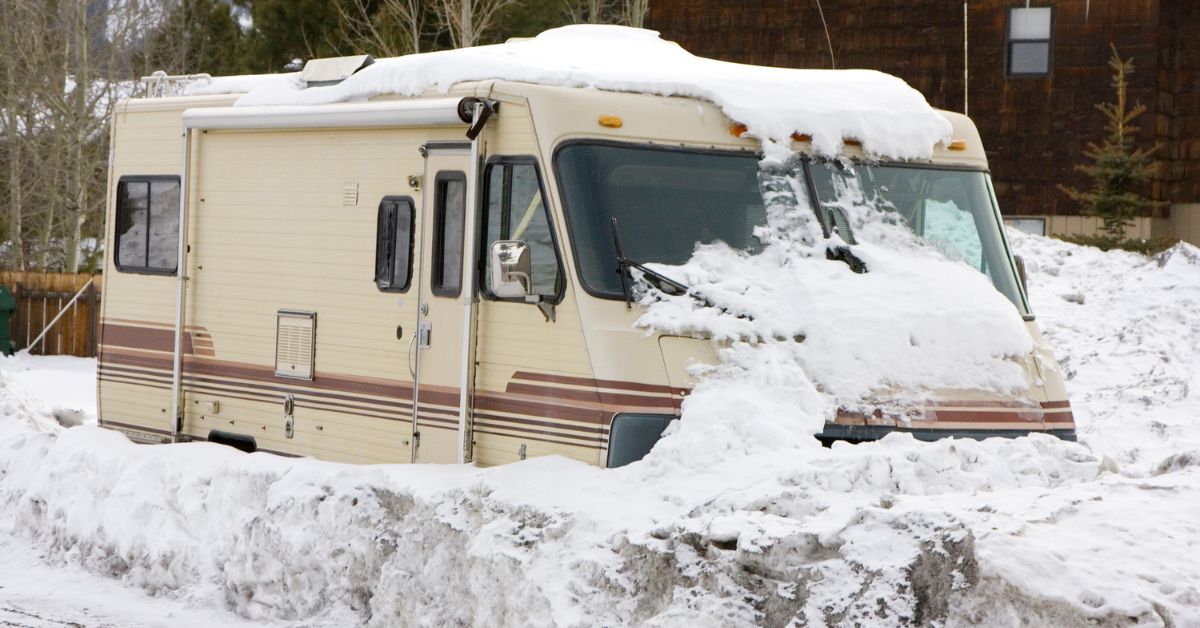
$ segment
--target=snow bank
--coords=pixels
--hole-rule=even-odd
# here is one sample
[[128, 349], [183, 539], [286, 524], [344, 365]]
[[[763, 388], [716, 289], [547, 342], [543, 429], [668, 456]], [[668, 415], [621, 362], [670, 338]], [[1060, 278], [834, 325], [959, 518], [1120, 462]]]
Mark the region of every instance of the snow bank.
[[551, 85], [698, 98], [717, 104], [729, 118], [746, 125], [751, 134], [768, 142], [790, 147], [793, 132], [811, 135], [815, 152], [836, 155], [846, 137], [860, 140], [866, 153], [902, 159], [929, 158], [936, 143], [950, 140], [951, 123], [929, 106], [921, 94], [896, 77], [869, 70], [798, 70], [734, 64], [693, 56], [674, 43], [661, 40], [655, 31], [600, 25], [576, 25], [549, 30], [533, 38], [503, 44], [412, 55], [380, 60], [335, 86], [304, 88], [298, 73], [268, 77], [219, 77], [209, 84], [189, 86], [187, 94], [245, 93], [237, 105], [296, 105], [359, 101], [385, 94], [416, 96], [434, 88], [444, 93], [457, 83], [493, 79]]
[[96, 424], [96, 360], [66, 356], [36, 356], [22, 351], [11, 356], [0, 356], [0, 376], [7, 377], [23, 388], [30, 399], [40, 402], [58, 422], [65, 425]]
[[1091, 448], [1117, 460], [1125, 467], [1145, 471], [1173, 453], [1200, 450], [1200, 249], [1183, 242], [1152, 258], [1120, 251], [1104, 252], [1009, 230], [1016, 251], [1024, 256], [1030, 277], [1030, 294], [1044, 334], [1054, 347], [1065, 376], [1077, 418], [1079, 438]]
[[[51, 561], [82, 566], [161, 596], [233, 609], [245, 617], [304, 621], [306, 625], [637, 625], [670, 626], [794, 625], [830, 626], [974, 625], [1195, 625], [1200, 613], [1200, 568], [1193, 550], [1200, 541], [1200, 418], [1195, 397], [1200, 369], [1196, 338], [1197, 250], [1183, 245], [1154, 260], [1014, 235], [1016, 248], [1028, 261], [1034, 306], [1069, 375], [1085, 445], [1038, 436], [1012, 440], [918, 442], [899, 434], [871, 444], [820, 449], [796, 438], [753, 450], [727, 449], [698, 466], [674, 465], [669, 447], [621, 470], [600, 470], [560, 458], [540, 458], [485, 471], [461, 466], [352, 466], [241, 453], [209, 444], [134, 446], [115, 433], [88, 427], [59, 430], [25, 400], [17, 384], [0, 374], [0, 498], [0, 534], [32, 544]], [[819, 391], [787, 371], [741, 391], [711, 389], [715, 413], [742, 407], [747, 429], [772, 429], [755, 415], [824, 407]], [[759, 344], [779, 351], [779, 363], [791, 358], [783, 341]], [[709, 405], [698, 401], [687, 409], [690, 422]]]

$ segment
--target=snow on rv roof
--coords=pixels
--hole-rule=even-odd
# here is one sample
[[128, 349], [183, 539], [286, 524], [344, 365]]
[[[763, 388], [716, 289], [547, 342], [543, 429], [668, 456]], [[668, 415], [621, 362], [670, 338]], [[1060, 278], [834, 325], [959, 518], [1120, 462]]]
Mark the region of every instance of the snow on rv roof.
[[697, 98], [715, 103], [731, 119], [746, 125], [750, 133], [769, 144], [789, 144], [792, 133], [810, 134], [817, 153], [837, 154], [845, 138], [860, 140], [866, 153], [901, 159], [930, 158], [935, 144], [950, 140], [951, 124], [927, 103], [924, 97], [899, 78], [871, 70], [800, 70], [737, 64], [694, 56], [674, 43], [662, 40], [655, 31], [603, 25], [577, 25], [548, 30], [533, 38], [487, 46], [419, 54], [380, 60], [337, 85], [305, 88], [297, 73], [265, 76], [216, 78], [211, 84], [191, 86], [189, 95], [246, 92], [237, 105], [299, 105], [359, 101], [385, 94], [416, 96], [432, 88], [445, 92], [457, 83], [491, 79], [561, 86]]

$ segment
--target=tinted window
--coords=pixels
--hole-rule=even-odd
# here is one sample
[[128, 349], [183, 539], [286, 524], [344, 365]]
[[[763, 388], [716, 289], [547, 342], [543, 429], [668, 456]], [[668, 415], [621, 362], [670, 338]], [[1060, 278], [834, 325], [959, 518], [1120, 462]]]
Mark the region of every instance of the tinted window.
[[408, 198], [392, 197], [384, 197], [378, 209], [375, 282], [380, 290], [389, 291], [406, 291], [410, 285], [412, 269], [413, 224], [414, 216], [412, 201]]
[[579, 143], [568, 145], [558, 151], [555, 163], [561, 183], [567, 219], [583, 282], [592, 293], [618, 298], [623, 295], [614, 246], [612, 218], [617, 218], [624, 256], [640, 263], [682, 264], [690, 258], [697, 245], [721, 241], [737, 249], [753, 250], [760, 246], [753, 229], [766, 223], [765, 209], [758, 185], [758, 159], [752, 154], [707, 152]]
[[[548, 298], [556, 297], [560, 290], [561, 281], [558, 256], [554, 244], [549, 215], [536, 166], [531, 163], [495, 163], [489, 166], [487, 177], [486, 232], [484, 236], [485, 254], [496, 240], [518, 240], [529, 245], [533, 293]], [[491, 294], [490, 275], [483, 273], [485, 292]]]
[[180, 185], [178, 177], [125, 177], [118, 183], [115, 240], [116, 245], [115, 258], [117, 268], [122, 271], [166, 273], [174, 273], [177, 265], [179, 234], [178, 222]]
[[465, 194], [466, 182], [464, 173], [439, 173], [436, 180], [435, 209], [435, 233], [432, 281], [431, 286], [433, 293], [440, 296], [456, 296], [460, 293], [462, 272], [463, 252], [463, 228], [465, 213]]

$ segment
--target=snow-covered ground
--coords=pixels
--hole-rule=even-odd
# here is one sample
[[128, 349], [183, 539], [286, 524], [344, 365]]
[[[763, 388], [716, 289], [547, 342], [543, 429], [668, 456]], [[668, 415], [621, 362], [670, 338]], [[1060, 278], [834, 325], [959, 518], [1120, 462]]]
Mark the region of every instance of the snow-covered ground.
[[[1200, 250], [1183, 244], [1150, 259], [1011, 233], [1017, 251], [1027, 259], [1034, 311], [1068, 378], [1082, 443], [1072, 445], [1049, 437], [920, 443], [899, 435], [874, 444], [823, 448], [789, 439], [776, 448], [711, 450], [703, 465], [679, 465], [669, 444], [642, 463], [608, 472], [552, 457], [486, 470], [455, 466], [351, 466], [240, 453], [213, 445], [134, 446], [119, 435], [87, 426], [61, 429], [47, 408], [88, 404], [89, 378], [44, 374], [37, 358], [0, 362], [0, 624], [55, 625], [53, 616], [30, 621], [28, 609], [47, 608], [37, 592], [111, 577], [91, 616], [74, 611], [84, 602], [67, 597], [64, 615], [87, 625], [157, 625], [168, 616], [191, 626], [229, 610], [247, 618], [320, 625], [645, 625], [678, 626], [779, 625], [1200, 626]], [[778, 394], [728, 400], [746, 415], [777, 411], [796, 399]], [[169, 609], [145, 619], [114, 614], [124, 603]]]

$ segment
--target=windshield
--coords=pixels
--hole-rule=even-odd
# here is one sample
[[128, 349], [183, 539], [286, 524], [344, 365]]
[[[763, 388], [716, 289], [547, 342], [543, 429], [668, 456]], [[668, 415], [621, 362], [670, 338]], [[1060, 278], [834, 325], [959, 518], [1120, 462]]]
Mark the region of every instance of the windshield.
[[892, 214], [915, 235], [950, 259], [962, 261], [987, 276], [997, 290], [1006, 296], [1023, 313], [1027, 312], [1003, 236], [987, 174], [983, 172], [929, 167], [855, 164], [851, 166], [835, 161], [819, 161], [806, 163], [817, 197], [823, 207], [847, 209], [848, 205]]
[[[720, 241], [734, 248], [754, 252], [762, 246], [754, 234], [755, 227], [766, 225], [766, 214], [759, 184], [759, 162], [752, 154], [574, 142], [558, 150], [555, 163], [563, 195], [568, 224], [585, 288], [595, 295], [622, 298], [623, 293], [613, 238], [612, 218], [616, 218], [624, 257], [639, 263], [684, 264], [699, 245]], [[995, 287], [1024, 313], [1028, 312], [1014, 273], [986, 172], [908, 166], [848, 164], [839, 162], [802, 160], [794, 163], [806, 170], [821, 205], [832, 208], [877, 210], [892, 214], [915, 235], [950, 258], [960, 260], [987, 275]]]
[[568, 221], [584, 285], [594, 295], [624, 297], [615, 253], [612, 218], [616, 218], [624, 257], [642, 263], [684, 264], [692, 255], [697, 244], [721, 241], [735, 248], [753, 250], [760, 245], [752, 230], [766, 223], [765, 209], [758, 188], [758, 161], [753, 154], [712, 153], [604, 144], [570, 144], [559, 150], [556, 159]]

